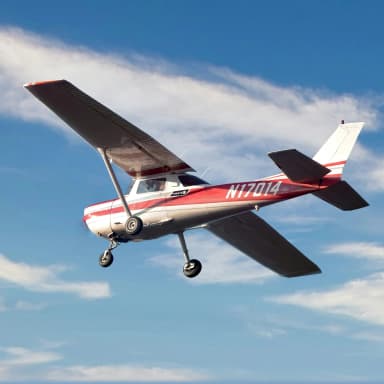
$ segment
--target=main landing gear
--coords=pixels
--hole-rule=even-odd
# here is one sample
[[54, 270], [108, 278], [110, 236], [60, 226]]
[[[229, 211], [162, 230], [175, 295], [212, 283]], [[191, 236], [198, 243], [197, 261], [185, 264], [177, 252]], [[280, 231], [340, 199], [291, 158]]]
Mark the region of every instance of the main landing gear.
[[200, 261], [196, 259], [190, 259], [183, 232], [179, 232], [178, 235], [185, 259], [186, 261], [183, 268], [183, 272], [186, 277], [191, 278], [195, 277], [200, 273], [202, 269], [202, 265]]
[[[202, 269], [202, 265], [200, 261], [196, 259], [190, 259], [183, 232], [179, 232], [178, 235], [185, 259], [185, 263], [183, 267], [183, 272], [186, 277], [191, 278], [196, 277], [200, 273]], [[99, 265], [104, 268], [109, 267], [113, 262], [114, 258], [112, 252], [119, 244], [111, 233], [110, 238], [110, 244], [108, 248], [100, 255], [99, 260]], [[128, 228], [129, 220], [136, 217], [130, 217], [127, 221], [126, 225]], [[137, 223], [133, 222], [131, 227], [133, 227]], [[139, 224], [141, 221], [139, 218]]]

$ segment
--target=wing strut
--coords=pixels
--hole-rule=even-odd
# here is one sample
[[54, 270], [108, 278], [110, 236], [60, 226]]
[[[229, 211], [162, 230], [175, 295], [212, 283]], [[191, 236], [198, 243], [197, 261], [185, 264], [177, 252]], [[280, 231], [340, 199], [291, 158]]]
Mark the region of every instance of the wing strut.
[[117, 193], [123, 206], [128, 218], [132, 216], [124, 195], [122, 192], [120, 185], [117, 179], [114, 171], [108, 158], [106, 153], [106, 149], [102, 148], [98, 148], [98, 151], [103, 159], [104, 162], [112, 182]]

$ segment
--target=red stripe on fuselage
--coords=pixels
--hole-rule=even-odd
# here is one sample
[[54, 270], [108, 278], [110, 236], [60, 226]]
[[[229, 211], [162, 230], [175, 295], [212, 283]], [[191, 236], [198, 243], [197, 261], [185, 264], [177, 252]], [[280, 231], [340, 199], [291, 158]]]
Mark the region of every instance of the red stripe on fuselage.
[[[301, 184], [295, 183], [286, 178], [276, 179], [272, 181], [262, 180], [247, 182], [235, 183], [191, 189], [187, 195], [176, 197], [166, 197], [128, 203], [131, 211], [137, 211], [152, 208], [160, 206], [165, 207], [170, 207], [190, 205], [198, 205], [220, 203], [243, 202], [248, 202], [267, 201], [272, 202], [287, 199], [313, 191], [319, 188], [324, 188], [332, 184], [340, 178], [340, 175], [334, 175], [324, 178], [321, 186], [313, 184]], [[254, 196], [252, 192], [247, 195], [247, 186], [254, 184], [267, 183], [272, 183], [275, 185], [281, 181], [278, 194], [269, 194]], [[84, 216], [82, 220], [86, 221], [93, 217], [97, 217], [124, 212], [123, 206], [119, 205], [112, 208], [106, 208], [89, 213]], [[233, 198], [228, 196], [228, 192], [232, 186], [238, 186], [238, 190]], [[118, 199], [102, 202], [100, 205], [111, 202], [111, 207]], [[246, 186], [241, 194], [237, 196], [242, 186]], [[99, 204], [94, 204], [89, 207], [95, 207]]]

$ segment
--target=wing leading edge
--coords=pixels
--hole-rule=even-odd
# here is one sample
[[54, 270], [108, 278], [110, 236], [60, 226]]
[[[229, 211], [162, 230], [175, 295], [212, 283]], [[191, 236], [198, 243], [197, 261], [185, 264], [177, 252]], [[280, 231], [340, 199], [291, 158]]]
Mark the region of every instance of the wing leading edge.
[[211, 223], [206, 227], [214, 234], [265, 266], [281, 275], [288, 277], [294, 277], [322, 273], [318, 266], [311, 261], [261, 218], [250, 212], [241, 214]]
[[100, 148], [105, 149], [108, 156], [116, 164], [133, 177], [137, 178], [162, 173], [195, 171], [191, 167], [150, 136], [83, 92], [66, 80], [49, 81], [26, 84], [25, 87], [37, 98], [63, 120], [82, 137], [97, 149]]

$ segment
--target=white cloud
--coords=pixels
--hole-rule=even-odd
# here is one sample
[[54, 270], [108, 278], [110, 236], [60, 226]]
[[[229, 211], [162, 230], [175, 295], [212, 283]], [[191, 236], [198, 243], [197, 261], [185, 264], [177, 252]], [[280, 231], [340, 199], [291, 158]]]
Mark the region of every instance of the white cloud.
[[[332, 289], [325, 291], [304, 291], [291, 294], [277, 296], [268, 299], [281, 304], [290, 304], [325, 313], [347, 316], [361, 322], [383, 326], [384, 324], [384, 309], [382, 305], [384, 298], [384, 272], [378, 272], [370, 275], [366, 277], [352, 280]], [[384, 248], [381, 244], [370, 242], [351, 242], [331, 245], [324, 249], [324, 253], [337, 254], [360, 259], [367, 261], [369, 266], [374, 265], [384, 260]], [[355, 339], [370, 341], [384, 341], [382, 333], [373, 333], [369, 331], [349, 331], [348, 336]]]
[[250, 333], [252, 335], [261, 338], [273, 339], [283, 337], [293, 333], [307, 331], [311, 333], [318, 332], [334, 335], [344, 335], [346, 331], [345, 327], [335, 323], [326, 323], [306, 322], [301, 319], [292, 319], [286, 315], [283, 318], [280, 314], [264, 313], [260, 313], [259, 309], [252, 309], [248, 307], [240, 306], [233, 310], [234, 315], [236, 316]]
[[42, 303], [36, 303], [19, 300], [12, 304], [6, 303], [4, 299], [0, 297], [0, 312], [10, 311], [14, 310], [21, 311], [39, 311], [45, 308], [46, 308], [46, 304]]
[[21, 300], [18, 300], [15, 304], [14, 308], [17, 310], [26, 311], [39, 311], [46, 308], [47, 305], [44, 303], [34, 303]]
[[4, 359], [0, 360], [0, 381], [22, 381], [27, 380], [29, 381], [35, 378], [35, 367], [40, 367], [61, 360], [62, 356], [57, 353], [50, 351], [37, 351], [29, 349], [23, 347], [13, 346], [14, 347], [2, 348], [0, 350], [8, 356]]
[[384, 261], [384, 246], [380, 244], [372, 242], [350, 242], [348, 243], [343, 243], [331, 245], [325, 248], [323, 252], [330, 254], [338, 254], [352, 257], [360, 259], [366, 259], [374, 261]]
[[96, 299], [110, 297], [111, 295], [109, 283], [104, 282], [93, 282], [71, 281], [67, 281], [60, 278], [59, 274], [67, 268], [55, 265], [47, 266], [37, 266], [19, 262], [15, 262], [0, 254], [0, 279], [24, 288], [31, 291], [40, 292], [47, 292], [70, 293], [82, 298], [89, 299]]
[[290, 304], [322, 312], [347, 316], [363, 322], [367, 322], [384, 326], [384, 308], [382, 304], [384, 299], [384, 272], [369, 275], [365, 278], [353, 280], [344, 284], [337, 288], [321, 292], [299, 292], [292, 294], [277, 296], [270, 299], [275, 302], [283, 304]]
[[311, 216], [299, 215], [294, 213], [287, 216], [278, 216], [274, 219], [280, 223], [289, 224], [294, 224], [298, 226], [309, 226], [319, 224], [323, 224], [323, 223], [331, 221], [332, 219], [328, 217]]
[[1, 366], [7, 366], [32, 365], [49, 363], [55, 361], [61, 360], [62, 358], [59, 354], [49, 351], [35, 351], [21, 347], [11, 347], [7, 348], [4, 348], [1, 350], [10, 356], [10, 358], [1, 361]]
[[[198, 284], [214, 284], [219, 283], [223, 284], [234, 283], [261, 283], [277, 275], [270, 271], [231, 246], [208, 233], [201, 232], [195, 233], [189, 232], [186, 236], [187, 245], [191, 259], [197, 258], [202, 262], [203, 266], [201, 274], [197, 277], [188, 281]], [[172, 248], [172, 253], [161, 254], [152, 258], [151, 261], [156, 265], [166, 268], [176, 275], [184, 277], [182, 273], [182, 268], [184, 261], [181, 247], [176, 236], [172, 240], [168, 241], [167, 245]]]
[[[61, 365], [58, 362], [63, 360], [63, 356], [56, 352], [48, 350], [42, 350], [38, 351], [14, 346], [0, 349], [6, 355], [5, 359], [0, 360], [0, 380], [12, 382], [38, 380], [36, 381], [49, 382], [190, 382], [211, 379], [208, 375], [193, 370], [181, 368], [165, 368], [157, 366], [143, 366], [126, 364], [114, 365], [85, 365], [69, 366]], [[53, 367], [51, 363], [56, 363]]]
[[352, 336], [353, 339], [371, 342], [384, 343], [384, 333], [375, 332], [369, 331], [359, 331], [361, 332], [357, 332], [354, 334]]
[[53, 370], [47, 374], [47, 380], [51, 381], [80, 382], [189, 382], [209, 379], [209, 377], [195, 371], [177, 368], [172, 369], [156, 367], [144, 367], [128, 365], [104, 365], [100, 366], [74, 366]]
[[267, 158], [259, 155], [268, 151], [295, 146], [311, 155], [333, 130], [340, 119], [355, 120], [365, 120], [370, 128], [375, 125], [376, 113], [373, 101], [348, 95], [334, 95], [307, 89], [273, 85], [259, 78], [243, 76], [221, 68], [205, 68], [206, 79], [184, 75], [182, 70], [169, 63], [145, 57], [126, 57], [96, 52], [80, 47], [67, 45], [59, 41], [36, 35], [14, 28], [0, 28], [0, 35], [0, 113], [22, 118], [30, 121], [37, 120], [69, 132], [70, 130], [21, 87], [22, 83], [35, 80], [66, 78], [147, 131], [184, 158], [199, 170], [212, 167], [211, 178], [219, 179], [232, 177], [235, 168], [237, 178], [252, 178], [265, 175], [265, 166], [275, 169]]

